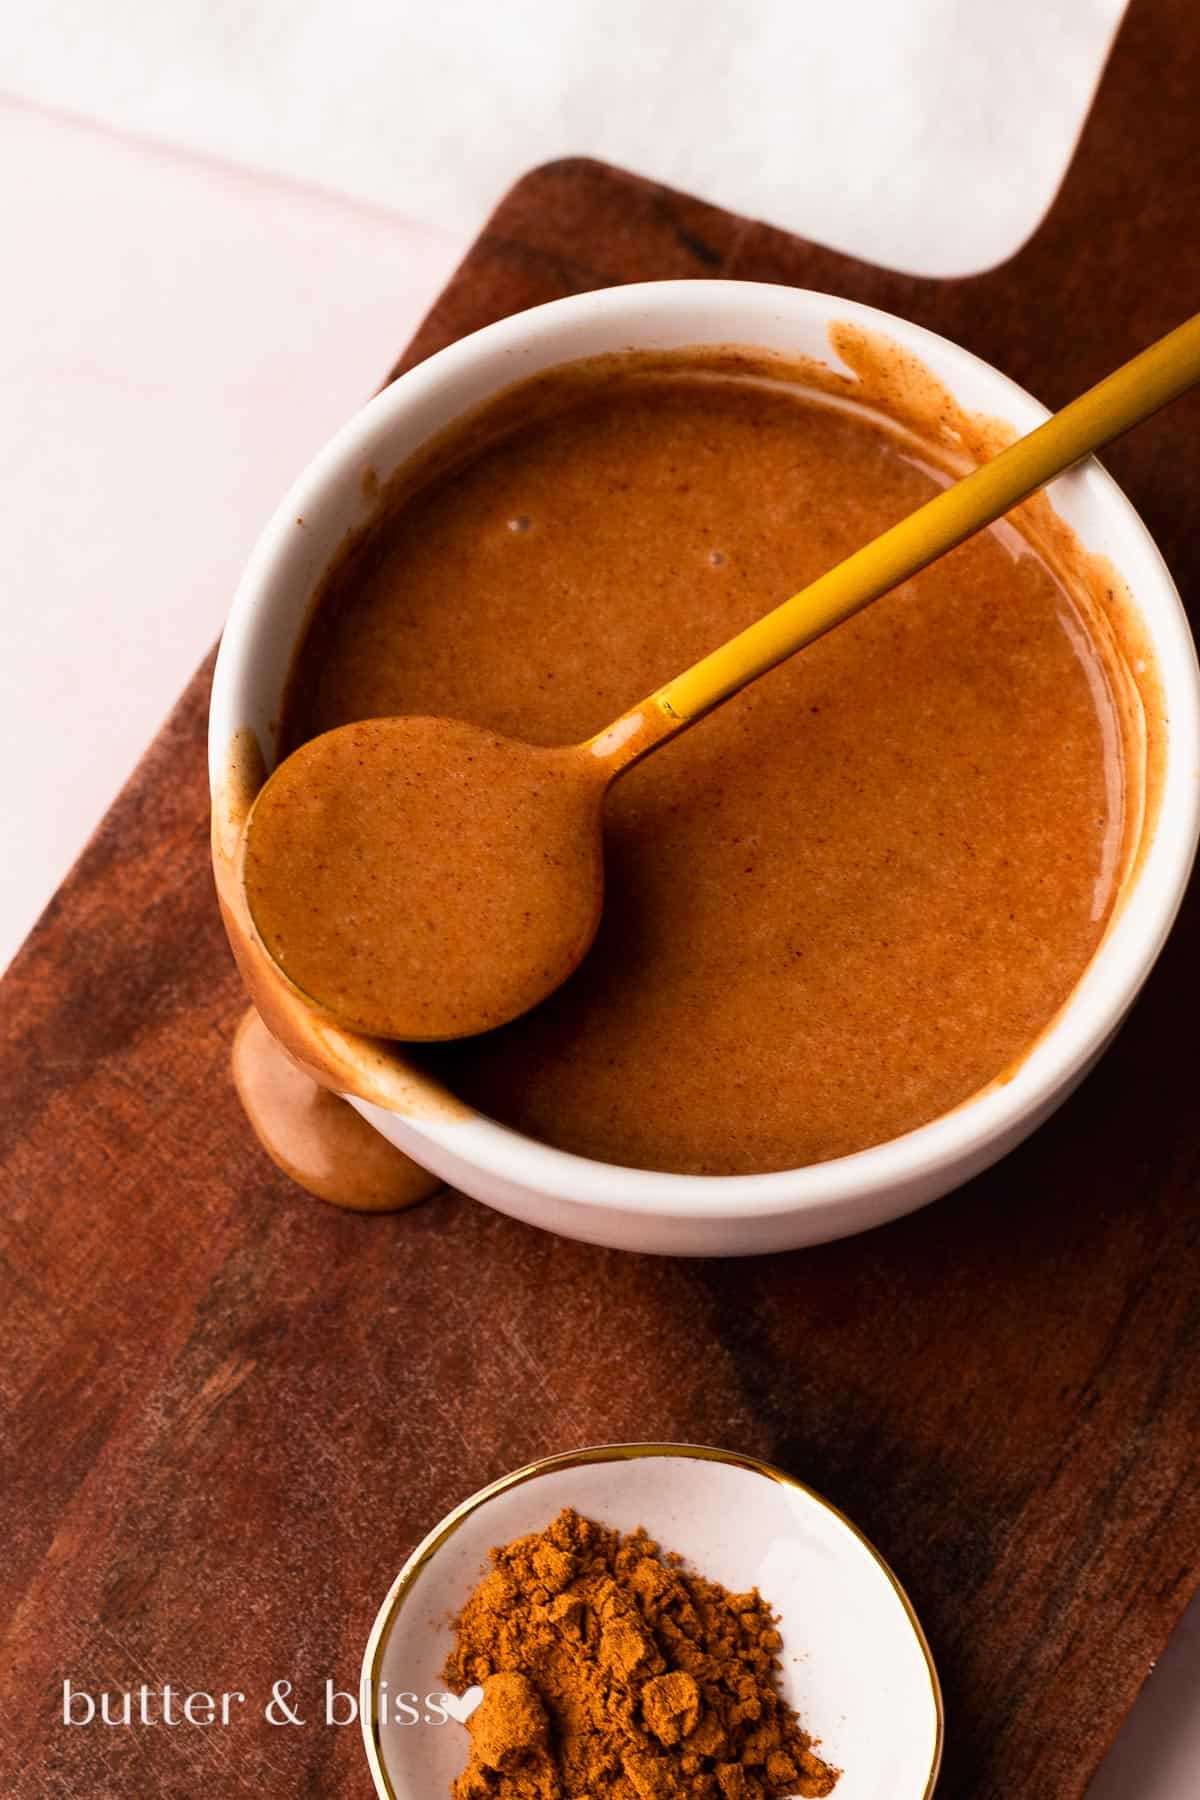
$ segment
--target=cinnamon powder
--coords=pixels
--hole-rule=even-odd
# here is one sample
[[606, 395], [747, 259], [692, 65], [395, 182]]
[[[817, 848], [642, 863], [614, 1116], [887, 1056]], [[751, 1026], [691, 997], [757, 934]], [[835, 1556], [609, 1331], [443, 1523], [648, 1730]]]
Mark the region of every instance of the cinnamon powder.
[[685, 1567], [678, 1556], [663, 1552], [641, 1528], [626, 1536], [565, 1509], [546, 1530], [490, 1551], [492, 1566], [455, 1621], [456, 1642], [444, 1678], [457, 1693], [482, 1683], [484, 1697], [469, 1722], [472, 1759], [453, 1787], [453, 1800], [782, 1800], [782, 1796], [825, 1796], [832, 1792], [839, 1773], [823, 1762], [777, 1685], [781, 1641], [774, 1613], [756, 1590], [738, 1596]]

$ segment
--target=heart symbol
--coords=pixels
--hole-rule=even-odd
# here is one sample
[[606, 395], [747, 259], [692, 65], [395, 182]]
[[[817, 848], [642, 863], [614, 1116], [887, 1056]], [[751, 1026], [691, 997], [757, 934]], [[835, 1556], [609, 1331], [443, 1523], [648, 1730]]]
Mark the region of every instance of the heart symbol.
[[446, 1712], [460, 1724], [465, 1725], [482, 1701], [484, 1696], [483, 1686], [475, 1685], [468, 1689], [459, 1697], [447, 1693], [438, 1697]]

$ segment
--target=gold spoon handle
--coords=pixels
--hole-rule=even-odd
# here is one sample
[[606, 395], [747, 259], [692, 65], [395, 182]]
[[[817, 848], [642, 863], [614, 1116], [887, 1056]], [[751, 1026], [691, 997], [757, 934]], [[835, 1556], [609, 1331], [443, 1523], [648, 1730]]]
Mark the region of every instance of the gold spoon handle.
[[[1200, 382], [1200, 312], [1067, 405], [1058, 414], [937, 496], [651, 695], [593, 742], [599, 755], [612, 748], [614, 762], [622, 763], [621, 747], [627, 740], [635, 756], [706, 714], [742, 688], [999, 517], [1042, 486]], [[622, 723], [636, 720], [643, 729], [631, 734], [621, 730]]]

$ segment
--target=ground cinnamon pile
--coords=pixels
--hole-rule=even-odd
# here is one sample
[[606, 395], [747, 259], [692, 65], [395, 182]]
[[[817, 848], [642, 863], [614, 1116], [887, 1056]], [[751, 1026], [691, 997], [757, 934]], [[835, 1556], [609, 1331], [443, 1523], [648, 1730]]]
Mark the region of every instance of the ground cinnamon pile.
[[482, 1683], [484, 1698], [470, 1719], [471, 1761], [453, 1787], [454, 1800], [773, 1800], [830, 1795], [839, 1774], [822, 1762], [776, 1684], [781, 1642], [774, 1615], [756, 1590], [737, 1596], [683, 1566], [639, 1529], [627, 1537], [565, 1509], [546, 1530], [490, 1551], [492, 1567], [455, 1620], [456, 1644], [443, 1678], [458, 1693]]

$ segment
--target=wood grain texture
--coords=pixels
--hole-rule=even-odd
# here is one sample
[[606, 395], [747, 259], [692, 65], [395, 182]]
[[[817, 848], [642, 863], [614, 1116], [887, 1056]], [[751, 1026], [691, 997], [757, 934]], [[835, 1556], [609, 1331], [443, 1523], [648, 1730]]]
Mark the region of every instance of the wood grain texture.
[[[318, 1724], [323, 1679], [351, 1688], [374, 1608], [413, 1542], [462, 1495], [529, 1456], [622, 1437], [708, 1439], [782, 1462], [850, 1512], [897, 1567], [927, 1625], [948, 1691], [947, 1800], [1077, 1800], [1195, 1584], [1200, 1553], [1200, 1320], [1196, 1208], [1200, 1147], [1193, 1076], [1200, 920], [1196, 890], [1130, 1024], [1086, 1086], [1030, 1143], [957, 1196], [865, 1239], [750, 1264], [654, 1261], [553, 1240], [447, 1192], [410, 1215], [363, 1219], [324, 1208], [286, 1184], [251, 1143], [227, 1081], [228, 1047], [242, 1002], [216, 914], [207, 866], [204, 667], [4, 980], [0, 1024], [0, 1390], [7, 1422], [0, 1447], [5, 1554], [0, 1569], [0, 1787], [14, 1796], [368, 1796], [357, 1732]], [[589, 162], [536, 170], [505, 200], [417, 336], [404, 366], [488, 320], [555, 295], [616, 281], [704, 274], [805, 283], [876, 303], [946, 331], [1056, 404], [1178, 320], [1200, 292], [1200, 161], [1194, 121], [1200, 46], [1190, 0], [1135, 0], [1077, 157], [1049, 218], [1012, 262], [972, 279], [938, 283], [886, 273]], [[1114, 450], [1108, 461], [1154, 530], [1187, 597], [1200, 577], [1195, 527], [1197, 404], [1193, 399]], [[229, 1730], [62, 1728], [62, 1677], [92, 1690], [148, 1682], [248, 1694]], [[271, 1728], [260, 1708], [276, 1678], [293, 1680], [307, 1726]]]

